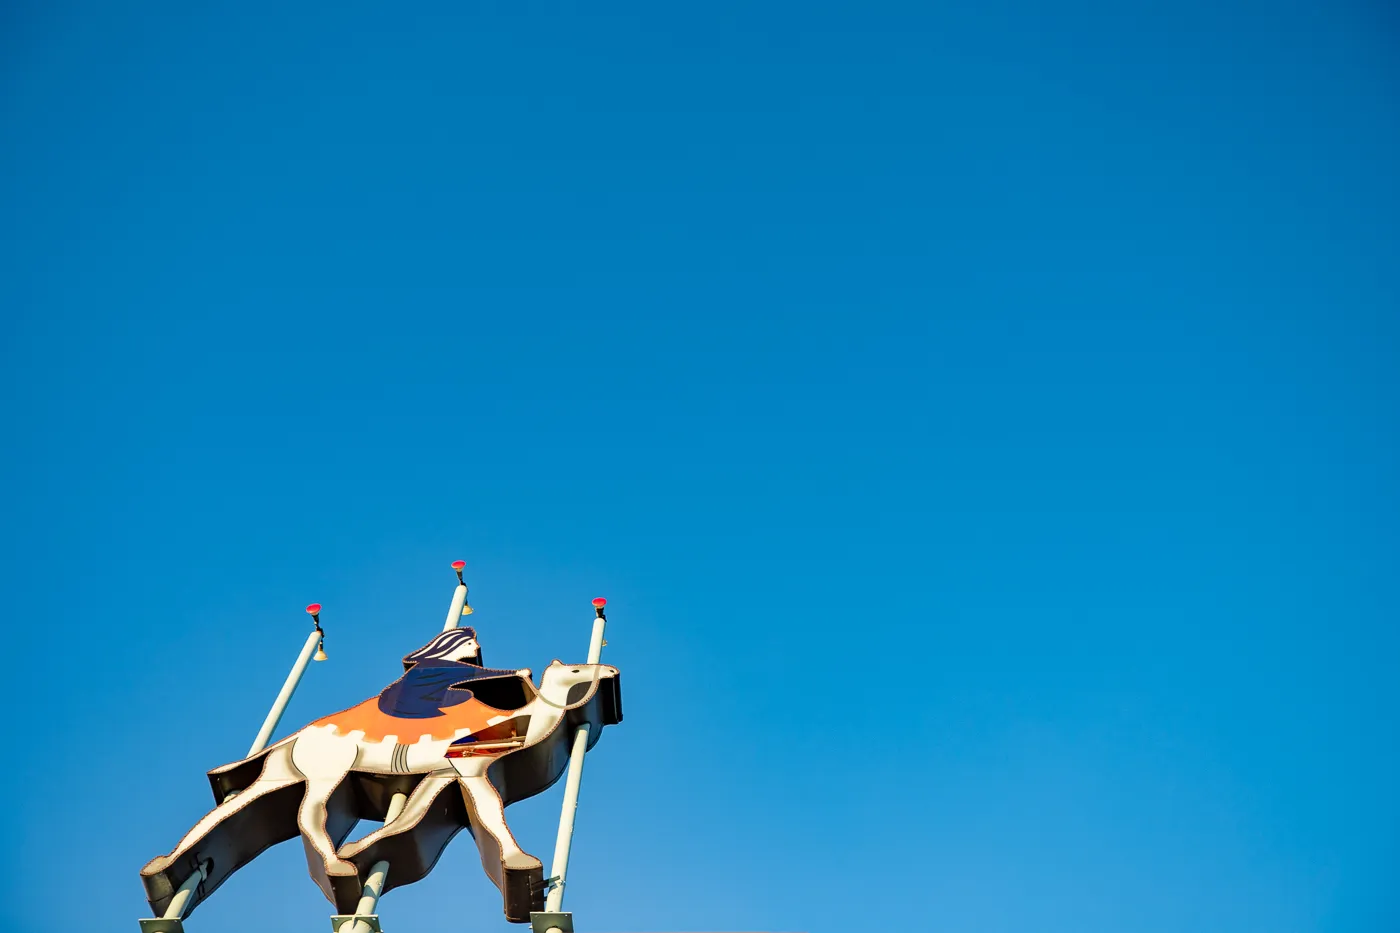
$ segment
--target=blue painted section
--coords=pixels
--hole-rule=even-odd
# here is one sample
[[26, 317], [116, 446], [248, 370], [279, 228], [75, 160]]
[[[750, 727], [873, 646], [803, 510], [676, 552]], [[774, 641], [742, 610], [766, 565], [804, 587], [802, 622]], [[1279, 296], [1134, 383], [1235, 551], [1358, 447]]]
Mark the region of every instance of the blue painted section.
[[504, 676], [517, 677], [516, 672], [490, 669], [463, 662], [432, 659], [418, 662], [397, 681], [380, 693], [377, 707], [387, 715], [398, 718], [413, 719], [433, 718], [443, 715], [442, 709], [461, 704], [474, 697], [471, 689], [453, 686], [471, 681]]

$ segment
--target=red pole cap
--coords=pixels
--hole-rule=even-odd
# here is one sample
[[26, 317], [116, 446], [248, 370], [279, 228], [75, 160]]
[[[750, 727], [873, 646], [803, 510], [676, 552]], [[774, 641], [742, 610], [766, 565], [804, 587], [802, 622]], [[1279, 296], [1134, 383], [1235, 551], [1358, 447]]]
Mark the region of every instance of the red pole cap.
[[605, 606], [607, 602], [606, 598], [601, 597], [597, 597], [592, 600], [592, 605], [596, 608], [601, 608]]
[[314, 616], [320, 613], [322, 609], [321, 604], [317, 603], [307, 605], [306, 612]]
[[456, 561], [452, 562], [451, 566], [454, 570], [461, 571], [465, 566], [465, 561], [461, 560]]

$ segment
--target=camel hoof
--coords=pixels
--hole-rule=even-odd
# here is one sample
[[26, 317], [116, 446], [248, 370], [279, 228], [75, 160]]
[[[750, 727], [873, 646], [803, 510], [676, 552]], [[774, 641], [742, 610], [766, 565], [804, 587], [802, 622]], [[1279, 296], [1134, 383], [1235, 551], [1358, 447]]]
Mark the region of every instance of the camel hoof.
[[514, 923], [530, 922], [530, 912], [544, 910], [544, 883], [542, 863], [534, 857], [520, 853], [503, 858], [502, 888], [503, 910], [507, 920]]
[[[200, 872], [201, 861], [206, 861], [210, 871], [213, 866], [212, 861], [202, 860], [192, 852], [187, 852], [177, 857], [163, 856], [151, 859], [140, 871], [148, 902], [158, 914], [162, 913], [179, 888]], [[200, 885], [208, 876], [207, 872], [200, 875]], [[188, 913], [197, 904], [197, 900], [186, 908]]]
[[523, 852], [516, 852], [505, 856], [502, 860], [503, 866], [507, 871], [541, 869], [543, 868], [542, 863], [538, 858]]
[[175, 860], [169, 856], [160, 856], [150, 860], [141, 870], [141, 877], [151, 877], [163, 873], [172, 865]]

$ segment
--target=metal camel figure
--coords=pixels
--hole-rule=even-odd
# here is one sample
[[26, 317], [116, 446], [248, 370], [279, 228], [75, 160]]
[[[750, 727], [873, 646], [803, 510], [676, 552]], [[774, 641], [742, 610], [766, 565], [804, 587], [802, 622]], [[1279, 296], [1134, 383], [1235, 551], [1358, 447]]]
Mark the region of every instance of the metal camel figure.
[[[393, 865], [384, 890], [418, 881], [430, 871], [453, 836], [465, 826], [476, 841], [485, 870], [502, 893], [506, 919], [521, 923], [544, 905], [543, 863], [520, 848], [506, 823], [504, 807], [544, 791], [563, 775], [575, 729], [587, 724], [590, 749], [605, 726], [622, 721], [620, 678], [616, 668], [600, 664], [565, 665], [556, 659], [544, 670], [537, 688], [529, 670], [494, 670], [483, 667], [474, 629], [448, 629], [404, 659], [405, 674], [375, 697], [312, 723], [260, 753], [208, 772], [217, 805], [196, 823], [169, 854], [152, 859], [141, 872], [149, 902], [159, 915], [193, 874], [204, 874], [185, 910], [186, 914], [268, 846], [301, 835], [312, 877], [341, 914], [352, 914], [372, 865], [384, 859]], [[353, 842], [345, 841], [360, 819], [383, 820], [385, 825]]]

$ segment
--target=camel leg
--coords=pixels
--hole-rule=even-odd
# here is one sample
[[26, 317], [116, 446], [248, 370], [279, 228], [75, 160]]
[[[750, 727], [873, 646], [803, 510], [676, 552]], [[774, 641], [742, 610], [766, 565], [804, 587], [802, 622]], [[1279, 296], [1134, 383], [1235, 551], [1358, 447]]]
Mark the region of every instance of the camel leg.
[[524, 852], [519, 846], [506, 823], [502, 799], [485, 774], [475, 775], [459, 775], [459, 782], [467, 808], [473, 834], [476, 840], [484, 868], [502, 892], [507, 919], [516, 922], [528, 922], [530, 910], [543, 910], [543, 866], [539, 859]]
[[[211, 873], [201, 887], [204, 892], [210, 891], [269, 844], [290, 837], [290, 826], [275, 825], [268, 815], [283, 805], [273, 803], [271, 812], [259, 802], [262, 798], [301, 782], [303, 777], [291, 767], [289, 754], [275, 750], [268, 758], [258, 779], [238, 794], [213, 808], [192, 827], [169, 854], [152, 859], [140, 872], [153, 908], [163, 910], [175, 892], [207, 858], [206, 852], [219, 852]], [[230, 820], [233, 828], [224, 826]]]
[[339, 808], [332, 806], [332, 796], [343, 787], [348, 794], [350, 788], [341, 782], [319, 781], [308, 781], [307, 790], [298, 811], [297, 824], [303, 839], [310, 875], [329, 900], [338, 906], [352, 893], [357, 896], [359, 885], [357, 869], [352, 863], [341, 859], [336, 854], [338, 840], [332, 835], [336, 828], [327, 824], [340, 822], [331, 811]]
[[340, 858], [349, 860], [385, 838], [413, 829], [433, 804], [443, 788], [457, 779], [456, 772], [448, 771], [444, 774], [429, 774], [420, 781], [410, 794], [403, 809], [397, 817], [359, 840], [341, 846], [337, 853]]
[[[354, 740], [312, 727], [304, 731], [293, 748], [292, 757], [297, 769], [307, 777], [307, 788], [298, 810], [297, 823], [305, 846], [310, 874], [330, 901], [338, 905], [348, 897], [358, 895], [358, 875], [354, 864], [337, 858], [336, 849], [339, 842], [354, 825], [344, 797], [352, 789], [343, 783], [357, 757], [357, 744]], [[337, 797], [335, 793], [343, 787], [345, 792]]]

